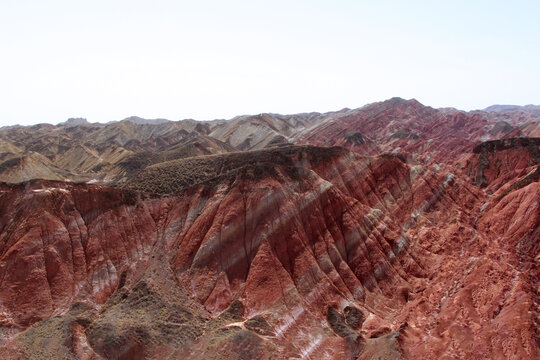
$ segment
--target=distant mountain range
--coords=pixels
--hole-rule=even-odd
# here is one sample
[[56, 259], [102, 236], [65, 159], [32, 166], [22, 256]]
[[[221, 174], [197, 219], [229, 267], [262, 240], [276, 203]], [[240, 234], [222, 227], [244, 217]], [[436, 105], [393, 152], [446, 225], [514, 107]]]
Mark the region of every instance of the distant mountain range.
[[513, 105], [493, 105], [488, 107], [483, 111], [501, 113], [517, 111], [522, 111], [530, 113], [534, 115], [535, 116], [540, 116], [540, 105], [534, 105], [530, 104], [530, 105], [521, 106]]
[[481, 141], [503, 137], [539, 136], [539, 117], [532, 106], [512, 110], [503, 106], [494, 106], [485, 111], [464, 112], [453, 109], [436, 109], [422, 105], [418, 101], [394, 98], [355, 109], [346, 109], [325, 113], [306, 113], [290, 115], [268, 114], [238, 116], [230, 120], [198, 121], [193, 120], [171, 121], [163, 119], [144, 119], [134, 116], [108, 124], [90, 123], [82, 118], [73, 118], [57, 125], [41, 124], [25, 127], [19, 126], [0, 128], [0, 181], [17, 182], [37, 178], [56, 180], [89, 181], [106, 184], [124, 183], [136, 173], [153, 164], [188, 157], [257, 149], [286, 144], [309, 144], [323, 146], [341, 146], [361, 154], [372, 155], [397, 152], [417, 161], [437, 162], [455, 159]]

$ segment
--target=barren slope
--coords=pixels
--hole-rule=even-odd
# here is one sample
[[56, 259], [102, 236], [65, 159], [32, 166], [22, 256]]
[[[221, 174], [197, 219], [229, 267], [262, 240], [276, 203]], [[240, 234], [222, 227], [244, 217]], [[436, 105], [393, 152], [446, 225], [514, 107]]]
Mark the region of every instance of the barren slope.
[[289, 147], [246, 153], [251, 162], [238, 154], [214, 157], [203, 168], [227, 170], [179, 187], [174, 195], [151, 195], [101, 186], [38, 181], [19, 185], [3, 185], [0, 194], [0, 308], [3, 339], [0, 353], [9, 358], [75, 357], [80, 358], [213, 358], [228, 359], [305, 358], [315, 359], [380, 358], [535, 358], [538, 354], [533, 325], [538, 304], [536, 291], [538, 242], [540, 185], [537, 178], [525, 186], [512, 190], [502, 198], [488, 194], [464, 176], [405, 162], [396, 156], [361, 157], [345, 150], [304, 147]]
[[358, 109], [348, 111], [343, 115], [325, 122], [309, 131], [296, 140], [296, 143], [329, 146], [339, 145], [363, 154], [377, 154], [383, 152], [399, 153], [424, 163], [450, 163], [458, 159], [480, 142], [508, 137], [529, 136], [537, 136], [538, 130], [539, 118], [529, 114], [522, 116], [523, 112], [513, 112], [502, 114], [477, 111], [467, 113], [451, 109], [435, 109], [425, 106], [414, 100], [404, 100], [397, 97], [383, 102], [370, 104]]

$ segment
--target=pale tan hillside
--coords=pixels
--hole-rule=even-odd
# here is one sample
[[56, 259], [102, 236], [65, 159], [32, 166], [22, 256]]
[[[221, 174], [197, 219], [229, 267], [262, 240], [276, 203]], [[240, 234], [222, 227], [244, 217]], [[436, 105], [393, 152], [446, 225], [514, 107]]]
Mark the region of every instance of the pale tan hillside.
[[383, 102], [375, 103], [355, 109], [343, 109], [336, 112], [283, 115], [267, 113], [239, 116], [229, 120], [199, 121], [192, 120], [170, 121], [163, 119], [150, 120], [134, 117], [106, 124], [89, 123], [84, 119], [73, 119], [57, 125], [43, 124], [0, 128], [0, 181], [19, 182], [34, 178], [54, 179], [115, 185], [124, 184], [151, 165], [185, 158], [249, 150], [256, 150], [289, 144], [297, 144], [344, 147], [362, 155], [374, 155], [387, 152], [400, 154], [419, 162], [440, 162], [448, 158], [455, 160], [481, 142], [500, 138], [540, 136], [539, 118], [534, 112], [519, 110], [499, 112], [474, 111], [465, 112], [450, 108], [436, 109], [423, 105], [417, 101], [394, 98]]

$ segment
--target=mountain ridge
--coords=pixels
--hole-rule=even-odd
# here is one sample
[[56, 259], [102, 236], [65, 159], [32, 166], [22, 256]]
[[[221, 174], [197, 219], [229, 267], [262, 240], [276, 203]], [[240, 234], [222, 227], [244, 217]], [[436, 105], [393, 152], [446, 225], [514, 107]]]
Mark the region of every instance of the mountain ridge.
[[471, 358], [518, 359], [537, 358], [540, 298], [536, 286], [539, 276], [540, 226], [540, 148], [538, 118], [520, 111], [501, 114], [477, 111], [468, 113], [427, 107], [414, 100], [395, 98], [356, 109], [292, 115], [262, 114], [209, 123], [187, 121], [146, 124], [124, 121], [103, 125], [41, 125], [0, 129], [0, 181], [0, 196], [0, 356], [6, 358], [133, 359], [160, 358], [183, 359], [410, 359]]
[[[464, 112], [448, 112], [424, 106], [414, 99], [393, 98], [354, 109], [344, 109], [332, 112], [283, 115], [269, 113], [239, 116], [227, 121], [220, 120], [199, 122], [194, 120], [170, 121], [164, 119], [150, 120], [134, 117], [106, 124], [90, 124], [77, 119], [63, 125], [40, 124], [27, 127], [12, 127], [0, 129], [0, 138], [6, 151], [1, 154], [0, 163], [27, 156], [32, 152], [44, 156], [48, 160], [35, 162], [33, 166], [39, 174], [51, 173], [50, 178], [77, 181], [95, 181], [110, 185], [125, 180], [126, 173], [120, 164], [149, 152], [163, 152], [174, 153], [173, 148], [190, 143], [198, 150], [177, 156], [190, 156], [257, 149], [284, 144], [339, 145], [367, 155], [397, 151], [415, 159], [422, 157], [421, 161], [440, 161], [442, 157], [452, 156], [454, 160], [479, 142], [506, 136], [540, 136], [540, 119], [530, 114], [526, 116], [521, 111], [508, 113]], [[15, 176], [0, 173], [0, 181], [11, 181]], [[32, 172], [28, 171], [20, 175], [24, 181], [33, 178]], [[441, 136], [446, 137], [433, 144], [427, 142]], [[453, 149], [451, 154], [441, 151], [441, 147]], [[440, 128], [434, 128], [432, 124], [438, 124]]]

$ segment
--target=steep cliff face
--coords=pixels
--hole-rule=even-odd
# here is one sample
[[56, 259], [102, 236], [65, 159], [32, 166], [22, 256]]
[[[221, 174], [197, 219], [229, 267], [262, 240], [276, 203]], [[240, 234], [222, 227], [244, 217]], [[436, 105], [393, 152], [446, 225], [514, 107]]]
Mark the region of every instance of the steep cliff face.
[[404, 161], [396, 156], [363, 157], [340, 148], [290, 147], [212, 157], [201, 165], [203, 176], [175, 187], [172, 194], [156, 195], [95, 185], [42, 181], [0, 186], [0, 354], [8, 358], [141, 358], [247, 359], [292, 358], [326, 359], [369, 358], [533, 358], [538, 355], [533, 326], [538, 302], [535, 291], [537, 268], [540, 187], [537, 179], [522, 187], [512, 189], [501, 199], [476, 186], [465, 175], [467, 166], [455, 173], [450, 166], [430, 167]]
[[507, 193], [511, 190], [520, 187], [537, 180], [540, 163], [540, 138], [510, 138], [506, 139], [495, 140], [483, 143], [476, 146], [471, 153], [466, 155], [461, 159], [460, 166], [477, 186], [485, 187], [488, 192], [492, 193], [504, 187], [502, 191]]

